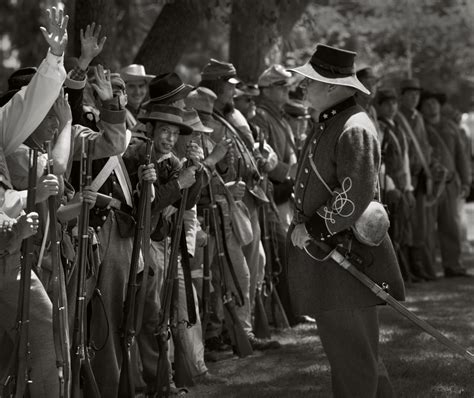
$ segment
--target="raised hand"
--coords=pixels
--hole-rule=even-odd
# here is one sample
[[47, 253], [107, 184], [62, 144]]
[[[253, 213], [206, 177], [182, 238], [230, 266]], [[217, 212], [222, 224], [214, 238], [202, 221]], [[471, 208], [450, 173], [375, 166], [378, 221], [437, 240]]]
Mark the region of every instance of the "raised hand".
[[105, 101], [109, 100], [113, 98], [113, 91], [112, 86], [110, 80], [110, 75], [109, 71], [104, 71], [103, 66], [99, 64], [94, 70], [95, 82], [90, 84], [97, 93], [101, 101]]
[[48, 19], [47, 28], [43, 27], [39, 27], [46, 41], [49, 45], [53, 55], [59, 56], [63, 55], [65, 49], [68, 41], [67, 28], [69, 18], [68, 15], [63, 16], [63, 10], [52, 7], [51, 9], [47, 9]]
[[72, 115], [70, 107], [68, 100], [68, 93], [65, 94], [62, 88], [58, 97], [53, 105], [53, 109], [57, 116], [59, 120], [60, 126], [60, 132], [66, 123], [72, 120]]
[[82, 70], [86, 70], [92, 60], [98, 55], [102, 52], [104, 44], [107, 38], [106, 35], [99, 40], [99, 37], [101, 29], [101, 25], [96, 26], [94, 21], [91, 25], [87, 25], [84, 33], [83, 29], [80, 30], [81, 54], [79, 60], [79, 66]]

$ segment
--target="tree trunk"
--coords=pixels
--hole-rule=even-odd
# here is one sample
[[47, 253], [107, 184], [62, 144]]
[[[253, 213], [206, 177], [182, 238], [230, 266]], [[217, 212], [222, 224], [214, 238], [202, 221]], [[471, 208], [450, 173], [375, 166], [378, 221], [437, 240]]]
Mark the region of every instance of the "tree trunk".
[[269, 0], [265, 1], [245, 0], [234, 0], [232, 7], [229, 58], [236, 68], [239, 76], [246, 81], [255, 82], [266, 67], [273, 63], [280, 63], [282, 58], [282, 40], [289, 34], [308, 4], [310, 0]]
[[159, 74], [173, 71], [187, 47], [192, 33], [199, 25], [200, 18], [204, 17], [203, 7], [200, 0], [175, 0], [174, 2], [166, 4], [157, 18], [146, 38], [140, 48], [135, 58], [135, 62], [144, 65], [148, 73]]
[[117, 28], [116, 24], [117, 16], [117, 9], [114, 0], [81, 0], [76, 1], [74, 19], [74, 55], [78, 57], [81, 51], [80, 38], [80, 28], [85, 29], [87, 25], [93, 22], [102, 25], [101, 36], [107, 36], [107, 41], [102, 52], [93, 62], [95, 64], [101, 64], [116, 71], [119, 67], [117, 60], [117, 54], [115, 54], [115, 41]]

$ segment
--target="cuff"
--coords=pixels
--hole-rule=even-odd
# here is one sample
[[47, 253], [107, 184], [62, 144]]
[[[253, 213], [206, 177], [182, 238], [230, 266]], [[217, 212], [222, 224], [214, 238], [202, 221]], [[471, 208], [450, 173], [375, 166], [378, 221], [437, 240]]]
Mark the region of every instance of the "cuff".
[[121, 106], [120, 105], [120, 100], [118, 96], [114, 96], [112, 99], [101, 101], [102, 107], [103, 108], [108, 109], [114, 111], [118, 111], [122, 110]]
[[60, 56], [57, 56], [51, 53], [51, 49], [48, 49], [48, 52], [46, 58], [45, 58], [47, 63], [48, 63], [51, 65], [55, 65], [60, 64], [58, 65], [63, 65], [64, 59], [64, 54]]
[[106, 123], [113, 124], [120, 124], [125, 123], [126, 115], [126, 111], [124, 110], [112, 110], [105, 108], [101, 108], [100, 111], [100, 115], [101, 121]]

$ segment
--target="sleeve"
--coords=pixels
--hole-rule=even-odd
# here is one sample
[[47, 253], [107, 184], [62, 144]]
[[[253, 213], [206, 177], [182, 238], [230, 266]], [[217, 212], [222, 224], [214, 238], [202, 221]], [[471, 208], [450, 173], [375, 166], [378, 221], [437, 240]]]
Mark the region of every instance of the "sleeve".
[[462, 131], [457, 129], [454, 136], [455, 142], [455, 156], [454, 156], [456, 164], [456, 169], [460, 177], [461, 183], [463, 185], [470, 186], [471, 182], [471, 176], [469, 159], [467, 158], [465, 148], [463, 147], [462, 136], [461, 137]]
[[0, 109], [0, 145], [4, 150], [6, 156], [14, 151], [36, 128], [44, 118], [54, 103], [59, 94], [61, 88], [66, 76], [63, 64], [63, 56], [59, 57], [48, 52], [47, 56], [40, 66], [37, 72], [29, 84], [14, 95], [12, 99]]
[[337, 144], [336, 151], [337, 178], [338, 184], [333, 190], [332, 196], [325, 205], [321, 206], [311, 218], [305, 224], [308, 231], [313, 237], [318, 239], [322, 236], [333, 235], [351, 227], [362, 214], [375, 196], [377, 176], [380, 160], [380, 150], [376, 135], [362, 127], [352, 127], [342, 133]]
[[196, 234], [198, 230], [197, 211], [194, 205], [192, 208], [184, 212], [183, 223], [186, 239], [186, 245], [190, 256], [194, 256], [196, 247]]
[[9, 189], [5, 191], [4, 203], [0, 210], [13, 219], [21, 215], [22, 210], [26, 208], [27, 198], [27, 190], [18, 191]]

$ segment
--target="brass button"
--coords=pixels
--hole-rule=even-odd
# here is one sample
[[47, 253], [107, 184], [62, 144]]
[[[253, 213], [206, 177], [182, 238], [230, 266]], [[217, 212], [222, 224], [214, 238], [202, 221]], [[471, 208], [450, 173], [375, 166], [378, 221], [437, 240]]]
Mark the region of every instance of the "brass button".
[[315, 138], [313, 141], [313, 144], [316, 144], [317, 142], [317, 140]]
[[301, 200], [299, 197], [297, 200], [297, 203], [301, 204]]
[[96, 228], [96, 232], [99, 232], [101, 229], [101, 227], [99, 226], [97, 227]]
[[310, 172], [309, 171], [308, 168], [305, 168], [304, 171], [306, 174]]
[[323, 125], [320, 125], [319, 129], [320, 127], [320, 130], [322, 130], [324, 129]]
[[102, 222], [103, 221], [106, 221], [107, 217], [107, 215], [106, 217], [105, 215], [101, 217]]
[[304, 184], [302, 183], [300, 183], [300, 187], [303, 188], [304, 188]]

